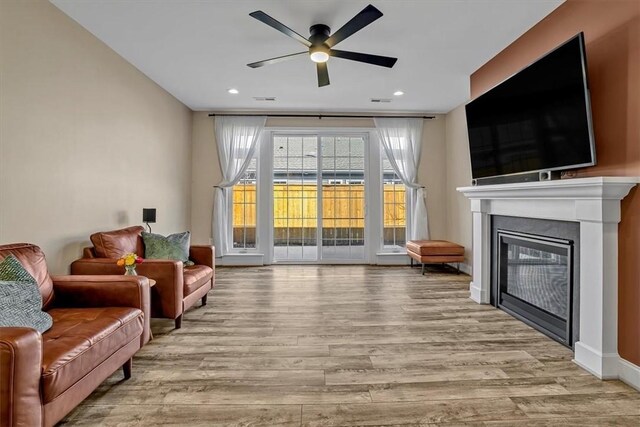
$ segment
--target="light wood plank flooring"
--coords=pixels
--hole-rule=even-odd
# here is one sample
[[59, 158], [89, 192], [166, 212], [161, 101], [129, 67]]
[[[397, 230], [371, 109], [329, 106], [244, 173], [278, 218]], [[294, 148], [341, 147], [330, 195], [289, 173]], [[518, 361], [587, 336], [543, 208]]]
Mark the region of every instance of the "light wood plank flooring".
[[71, 426], [215, 426], [479, 425], [488, 426], [640, 426], [640, 394], [619, 381], [601, 382], [571, 362], [571, 351], [495, 308], [477, 304], [467, 298], [469, 277], [431, 268], [426, 276], [408, 267], [328, 266], [276, 266], [255, 268], [218, 268], [216, 286], [209, 296], [209, 305], [187, 311], [181, 330], [173, 330], [173, 321], [152, 320], [155, 337], [134, 359], [133, 378], [123, 382], [121, 370], [112, 376], [62, 423]]

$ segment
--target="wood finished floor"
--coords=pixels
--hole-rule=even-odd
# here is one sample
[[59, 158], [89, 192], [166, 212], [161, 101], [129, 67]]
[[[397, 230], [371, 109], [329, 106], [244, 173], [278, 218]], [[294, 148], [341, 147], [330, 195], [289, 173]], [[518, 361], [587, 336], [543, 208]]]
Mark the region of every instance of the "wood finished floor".
[[181, 330], [172, 330], [173, 321], [152, 320], [155, 338], [135, 356], [133, 378], [124, 382], [119, 370], [62, 422], [70, 426], [336, 426], [367, 425], [582, 426], [640, 426], [640, 394], [619, 381], [600, 381], [572, 363], [571, 351], [493, 307], [477, 304], [467, 298], [469, 277], [432, 269], [427, 276], [407, 267], [324, 266], [275, 266], [255, 268], [218, 268], [216, 285], [206, 307], [188, 310]]

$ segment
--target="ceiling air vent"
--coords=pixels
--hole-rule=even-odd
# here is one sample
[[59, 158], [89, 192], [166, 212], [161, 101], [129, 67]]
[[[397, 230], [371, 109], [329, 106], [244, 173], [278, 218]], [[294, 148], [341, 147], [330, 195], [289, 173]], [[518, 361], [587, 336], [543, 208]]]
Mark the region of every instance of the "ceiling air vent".
[[267, 102], [271, 102], [276, 101], [276, 98], [274, 97], [254, 97], [255, 102], [256, 101]]
[[371, 98], [370, 102], [371, 101], [373, 103], [390, 103], [391, 101], [391, 99], [379, 98]]

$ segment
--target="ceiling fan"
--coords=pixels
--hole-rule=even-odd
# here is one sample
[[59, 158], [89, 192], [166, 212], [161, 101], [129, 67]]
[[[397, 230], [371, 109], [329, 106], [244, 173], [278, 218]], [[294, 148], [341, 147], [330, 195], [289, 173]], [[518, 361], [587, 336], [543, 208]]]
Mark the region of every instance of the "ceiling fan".
[[327, 62], [330, 56], [391, 68], [396, 64], [397, 58], [333, 49], [334, 46], [384, 15], [372, 5], [368, 5], [337, 31], [332, 34], [330, 28], [323, 24], [316, 24], [310, 27], [310, 37], [307, 39], [262, 11], [259, 10], [248, 14], [258, 20], [305, 45], [309, 50], [247, 64], [250, 68], [256, 68], [290, 59], [302, 55], [309, 55], [310, 59], [316, 63], [319, 88], [330, 84], [327, 66]]

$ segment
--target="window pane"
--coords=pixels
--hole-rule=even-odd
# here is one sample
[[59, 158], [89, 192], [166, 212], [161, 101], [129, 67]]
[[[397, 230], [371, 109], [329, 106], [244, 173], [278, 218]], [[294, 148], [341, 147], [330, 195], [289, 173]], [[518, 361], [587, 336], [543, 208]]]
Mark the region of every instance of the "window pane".
[[236, 249], [251, 249], [256, 247], [257, 200], [257, 188], [256, 184], [257, 174], [257, 159], [253, 158], [247, 170], [240, 180], [232, 189], [232, 247]]
[[393, 170], [384, 150], [381, 150], [383, 185], [383, 198], [382, 202], [383, 213], [382, 217], [383, 233], [383, 246], [391, 248], [401, 247], [405, 245], [406, 223], [406, 196], [405, 187], [399, 177]]

